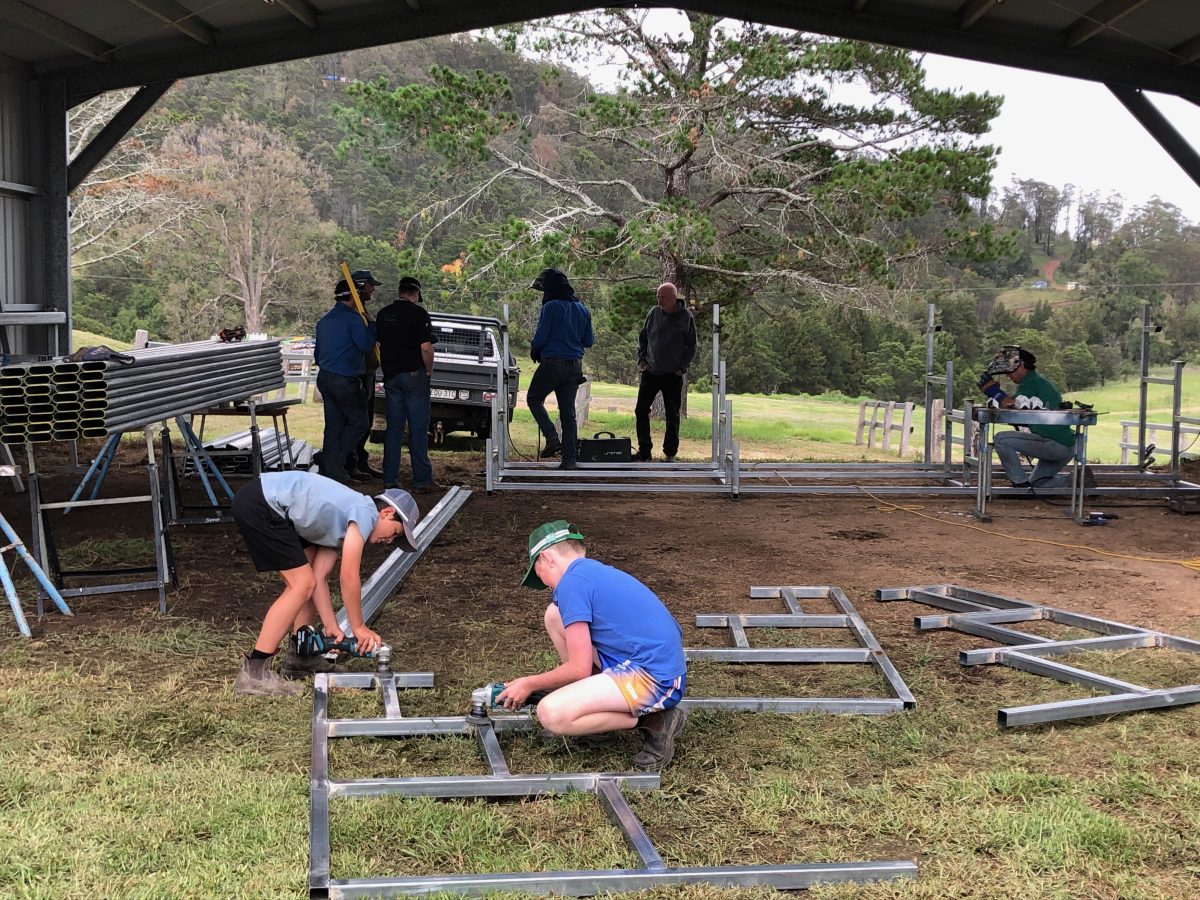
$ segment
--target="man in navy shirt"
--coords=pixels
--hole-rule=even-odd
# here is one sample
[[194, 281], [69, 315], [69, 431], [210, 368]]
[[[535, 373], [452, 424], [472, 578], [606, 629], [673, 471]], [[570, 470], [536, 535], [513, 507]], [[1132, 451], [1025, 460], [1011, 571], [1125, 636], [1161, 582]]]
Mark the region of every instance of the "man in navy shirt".
[[322, 397], [324, 414], [324, 430], [320, 473], [344, 484], [370, 482], [370, 476], [356, 473], [352, 476], [347, 468], [347, 462], [355, 453], [359, 439], [369, 427], [362, 389], [365, 370], [364, 355], [374, 347], [376, 340], [376, 325], [368, 313], [365, 321], [355, 308], [352, 294], [345, 280], [340, 280], [335, 287], [335, 305], [317, 323], [314, 356], [319, 369], [317, 387]]
[[[585, 349], [592, 346], [594, 339], [590, 313], [575, 294], [566, 276], [558, 270], [550, 268], [538, 275], [531, 287], [543, 291], [542, 305], [536, 331], [531, 343], [531, 358], [539, 365], [532, 378], [526, 396], [527, 404], [547, 443], [540, 455], [545, 458], [562, 453], [561, 469], [576, 469], [577, 433], [575, 402], [578, 386], [583, 381], [582, 360]], [[560, 439], [543, 405], [551, 392], [555, 393], [563, 434]]]
[[553, 589], [552, 602], [545, 611], [544, 625], [562, 663], [553, 670], [509, 681], [497, 700], [508, 709], [519, 709], [535, 691], [551, 691], [537, 705], [537, 716], [547, 731], [557, 735], [585, 735], [636, 728], [643, 734], [643, 749], [632, 762], [640, 771], [659, 771], [672, 760], [675, 740], [684, 727], [685, 713], [677, 707], [686, 688], [686, 665], [680, 626], [656, 595], [633, 576], [586, 557], [582, 533], [563, 519], [543, 524], [530, 534], [528, 548], [529, 567], [522, 584], [533, 589]]

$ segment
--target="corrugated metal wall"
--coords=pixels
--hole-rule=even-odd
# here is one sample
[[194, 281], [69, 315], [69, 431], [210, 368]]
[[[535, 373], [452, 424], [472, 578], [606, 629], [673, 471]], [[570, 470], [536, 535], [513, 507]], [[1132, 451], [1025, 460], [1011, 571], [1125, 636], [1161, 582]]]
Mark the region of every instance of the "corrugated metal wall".
[[[16, 303], [30, 303], [33, 299], [30, 294], [30, 271], [32, 264], [31, 229], [33, 222], [32, 197], [5, 192], [0, 194], [0, 303], [6, 306]], [[33, 112], [28, 83], [7, 75], [0, 75], [0, 181], [23, 185], [35, 185], [36, 179], [31, 167], [28, 134], [33, 125]]]

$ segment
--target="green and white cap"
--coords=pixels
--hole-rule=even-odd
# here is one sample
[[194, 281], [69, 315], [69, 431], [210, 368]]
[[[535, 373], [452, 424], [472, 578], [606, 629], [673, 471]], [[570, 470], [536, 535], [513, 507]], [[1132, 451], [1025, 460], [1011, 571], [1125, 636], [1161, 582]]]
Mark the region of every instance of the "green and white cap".
[[584, 537], [575, 526], [570, 524], [565, 520], [556, 520], [542, 525], [532, 531], [528, 541], [528, 569], [522, 582], [524, 586], [534, 589], [543, 589], [547, 587], [534, 572], [534, 564], [539, 554], [552, 545], [568, 540], [584, 541]]

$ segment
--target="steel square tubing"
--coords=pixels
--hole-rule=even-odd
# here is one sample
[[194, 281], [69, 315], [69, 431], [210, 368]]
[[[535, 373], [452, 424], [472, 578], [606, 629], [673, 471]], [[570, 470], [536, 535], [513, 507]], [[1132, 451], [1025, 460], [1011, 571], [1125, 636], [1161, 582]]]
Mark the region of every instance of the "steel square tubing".
[[1041, 608], [1034, 609], [983, 611], [957, 614], [916, 616], [914, 620], [915, 627], [919, 630], [956, 629], [960, 622], [967, 621], [984, 624], [997, 624], [1049, 620], [1048, 610]]
[[679, 705], [683, 710], [710, 709], [743, 712], [771, 712], [783, 714], [796, 714], [812, 712], [822, 712], [836, 714], [880, 715], [901, 712], [910, 707], [900, 698], [798, 698], [708, 697], [682, 700]]
[[1002, 708], [998, 712], [998, 725], [1005, 728], [1031, 724], [1107, 715], [1200, 703], [1200, 684], [1181, 687], [1147, 691], [1139, 693], [1116, 694], [1105, 697], [1087, 698], [1019, 707]]
[[1002, 663], [1004, 654], [1014, 651], [1037, 656], [1053, 656], [1093, 650], [1102, 650], [1156, 647], [1159, 643], [1157, 634], [1147, 633], [1108, 636], [1068, 641], [1047, 641], [1007, 647], [994, 647], [985, 649], [960, 651], [959, 660], [963, 666]]
[[310, 842], [309, 887], [314, 896], [328, 885], [330, 873], [329, 785], [328, 732], [328, 676], [322, 672], [313, 678], [313, 709], [311, 735], [310, 794]]
[[511, 776], [511, 774], [494, 730], [489, 723], [476, 727], [475, 732], [476, 741], [493, 775], [500, 776]]
[[860, 648], [685, 648], [685, 658], [691, 662], [758, 663], [865, 663], [873, 661], [871, 650]]
[[735, 625], [745, 628], [763, 627], [778, 628], [811, 628], [844, 629], [849, 627], [849, 619], [846, 615], [742, 614], [702, 614], [696, 616], [696, 627], [731, 627]]
[[637, 853], [643, 864], [643, 868], [653, 871], [663, 871], [668, 868], [657, 851], [644, 828], [628, 804], [615, 780], [604, 778], [599, 781], [596, 788], [597, 797], [608, 819], [621, 830], [629, 846]]
[[831, 586], [822, 585], [820, 586], [790, 586], [786, 587], [768, 586], [752, 586], [749, 593], [750, 599], [783, 599], [787, 602], [789, 598], [794, 599], [828, 599]]
[[594, 792], [600, 780], [605, 778], [617, 780], [630, 789], [653, 790], [660, 786], [660, 775], [653, 773], [606, 774], [585, 773], [573, 774], [560, 774], [445, 776], [364, 779], [347, 781], [329, 780], [329, 798], [396, 796], [410, 797], [451, 798], [485, 797], [504, 798], [521, 797], [525, 798], [565, 793], [575, 791]]
[[1049, 660], [1023, 653], [1006, 650], [1000, 660], [1003, 664], [1012, 668], [1053, 679], [1061, 682], [1079, 684], [1093, 689], [1107, 691], [1111, 693], [1145, 693], [1148, 688]]
[[[392, 737], [425, 735], [470, 734], [474, 727], [462, 715], [441, 717], [422, 717], [351, 719], [331, 719], [328, 723], [328, 737], [333, 738], [374, 736], [379, 737]], [[499, 731], [530, 731], [534, 728], [530, 716], [492, 717], [492, 727]]]
[[833, 586], [830, 591], [830, 596], [834, 603], [849, 620], [849, 626], [859, 643], [870, 652], [870, 660], [887, 682], [894, 696], [903, 701], [905, 708], [915, 708], [916, 702], [906, 684], [871, 632], [841, 589]]
[[782, 890], [806, 889], [821, 884], [844, 883], [867, 883], [916, 877], [917, 865], [910, 861], [872, 862], [774, 865], [733, 867], [689, 867], [658, 869], [619, 869], [500, 874], [425, 876], [391, 879], [332, 880], [328, 882], [330, 900], [402, 896], [418, 894], [448, 893], [463, 896], [480, 896], [503, 891], [546, 895], [589, 896], [605, 893], [634, 891], [689, 884], [702, 884], [720, 887], [770, 886]]
[[[413, 537], [418, 549], [414, 552], [397, 549], [393, 551], [363, 585], [361, 598], [363, 622], [370, 623], [384, 603], [453, 516], [469, 499], [472, 491], [456, 486], [450, 489], [427, 515], [417, 525]], [[349, 625], [348, 615], [344, 609], [338, 612], [339, 627], [345, 631]]]

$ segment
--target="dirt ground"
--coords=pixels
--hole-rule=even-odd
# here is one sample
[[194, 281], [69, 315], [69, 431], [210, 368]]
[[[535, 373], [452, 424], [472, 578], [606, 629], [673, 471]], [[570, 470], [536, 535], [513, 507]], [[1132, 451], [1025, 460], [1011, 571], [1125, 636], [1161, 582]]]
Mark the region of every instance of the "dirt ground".
[[[1064, 516], [1062, 508], [1028, 500], [995, 502], [993, 523], [982, 526], [971, 517], [968, 499], [918, 498], [899, 500], [906, 510], [894, 510], [869, 498], [744, 497], [740, 500], [700, 495], [484, 493], [480, 456], [442, 453], [435, 457], [436, 476], [445, 484], [460, 484], [476, 491], [385, 608], [377, 627], [392, 646], [409, 644], [423, 656], [440, 647], [463, 645], [464, 622], [528, 623], [531, 635], [538, 632], [541, 599], [520, 587], [527, 533], [544, 519], [567, 518], [584, 530], [591, 555], [634, 573], [659, 594], [690, 633], [694, 614], [765, 608], [746, 599], [751, 585], [839, 585], [885, 644], [911, 641], [913, 612], [930, 612], [907, 604], [876, 604], [876, 588], [921, 584], [958, 584], [1190, 636], [1200, 636], [1199, 572], [1165, 562], [1119, 558], [1089, 552], [1085, 546], [1133, 557], [1179, 560], [1200, 557], [1200, 516], [1171, 513], [1161, 503], [1120, 501], [1100, 506], [1120, 517], [1104, 527], [1079, 527]], [[169, 613], [241, 632], [253, 633], [278, 589], [275, 575], [256, 576], [232, 524], [173, 529], [173, 542], [180, 583], [168, 596]], [[113, 545], [149, 552], [146, 507], [107, 507], [53, 515], [54, 537], [66, 556], [108, 563]], [[49, 614], [38, 627], [47, 632], [120, 621], [155, 608], [153, 593], [98, 595], [74, 600], [75, 620]], [[104, 490], [107, 497], [146, 491], [144, 453], [126, 447]], [[5, 489], [0, 508], [23, 536], [29, 537], [27, 497]], [[49, 500], [67, 499], [79, 476], [58, 473], [42, 479]], [[371, 569], [385, 557], [385, 548], [371, 548], [366, 566]], [[419, 497], [424, 512], [440, 498]], [[466, 630], [486, 642], [488, 629]], [[1045, 543], [1019, 542], [1012, 537], [1035, 538]]]

